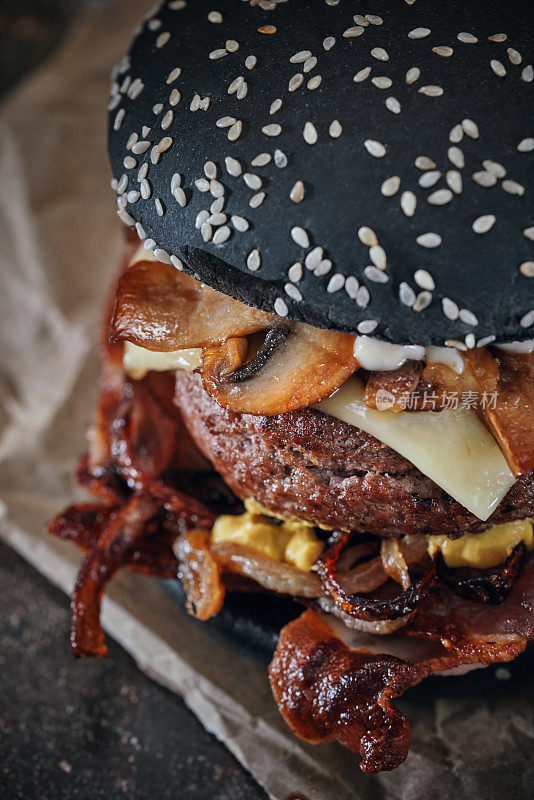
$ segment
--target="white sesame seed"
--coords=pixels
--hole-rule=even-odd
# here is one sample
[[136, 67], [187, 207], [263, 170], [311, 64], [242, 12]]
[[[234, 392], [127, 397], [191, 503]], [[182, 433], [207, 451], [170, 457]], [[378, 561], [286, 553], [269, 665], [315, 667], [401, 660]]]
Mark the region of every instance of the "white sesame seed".
[[124, 194], [119, 196], [116, 199], [117, 207], [120, 209], [126, 209], [126, 208], [128, 204], [127, 196], [128, 195]]
[[222, 15], [220, 12], [216, 11], [210, 11], [208, 15], [208, 20], [213, 23], [222, 23], [223, 19]]
[[439, 206], [445, 205], [451, 201], [453, 196], [452, 192], [448, 189], [439, 189], [428, 196], [427, 200], [429, 204]]
[[234, 177], [238, 177], [242, 174], [242, 170], [240, 162], [236, 159], [232, 157], [228, 156], [225, 159], [225, 163], [226, 169], [229, 174]]
[[521, 79], [525, 82], [530, 83], [534, 80], [534, 67], [531, 65], [527, 65], [522, 71], [521, 75]]
[[319, 263], [313, 272], [314, 276], [319, 277], [325, 276], [331, 270], [332, 266], [332, 261], [328, 259], [322, 259]]
[[313, 271], [319, 264], [323, 258], [323, 254], [324, 252], [322, 247], [316, 246], [308, 253], [305, 259], [305, 265], [307, 270]]
[[237, 99], [240, 100], [244, 99], [248, 93], [248, 85], [246, 81], [244, 81], [239, 88], [236, 95]]
[[522, 60], [522, 55], [515, 49], [511, 47], [507, 47], [507, 53], [510, 61], [513, 65], [517, 65], [521, 64]]
[[363, 68], [356, 73], [353, 78], [354, 82], [359, 83], [365, 81], [371, 73], [371, 67], [367, 67]]
[[190, 110], [194, 112], [198, 111], [200, 108], [201, 100], [199, 93], [195, 94], [191, 102], [190, 106]]
[[377, 158], [385, 157], [386, 153], [386, 147], [381, 143], [375, 140], [366, 139], [364, 145], [369, 154]]
[[492, 335], [484, 337], [482, 339], [478, 340], [477, 345], [477, 347], [485, 347], [490, 344], [496, 340], [496, 336]]
[[464, 135], [464, 131], [462, 125], [458, 124], [451, 129], [449, 135], [449, 139], [451, 143], [458, 143], [462, 140]]
[[430, 97], [440, 97], [443, 93], [443, 88], [437, 85], [426, 85], [419, 88], [418, 92]]
[[301, 262], [296, 262], [288, 269], [288, 276], [291, 282], [295, 283], [299, 282], [302, 278], [303, 271]]
[[132, 152], [137, 155], [140, 155], [146, 152], [150, 148], [151, 144], [149, 141], [140, 141], [135, 143], [132, 147]]
[[239, 76], [233, 80], [227, 89], [227, 93], [231, 95], [236, 93], [241, 86], [243, 85], [244, 81], [244, 76]]
[[408, 85], [412, 84], [418, 80], [420, 76], [420, 69], [417, 67], [412, 67], [407, 71], [405, 80]]
[[473, 139], [479, 139], [479, 130], [477, 124], [473, 120], [469, 119], [464, 119], [462, 122], [462, 128], [466, 135]]
[[525, 277], [530, 277], [528, 278], [534, 277], [534, 261], [525, 261], [520, 265], [519, 270], [521, 274]]
[[482, 163], [485, 170], [493, 174], [498, 178], [504, 178], [506, 174], [506, 170], [504, 166], [497, 162], [490, 160], [484, 160]]
[[489, 36], [488, 39], [490, 41], [497, 42], [501, 43], [507, 40], [507, 34], [503, 33], [499, 33]]
[[463, 323], [474, 327], [478, 325], [479, 323], [478, 319], [474, 313], [467, 309], [461, 309], [459, 313], [459, 318]]
[[399, 189], [400, 185], [400, 177], [396, 176], [392, 176], [383, 182], [381, 188], [381, 193], [387, 197], [395, 195]]
[[423, 188], [430, 188], [437, 183], [441, 176], [441, 172], [436, 170], [430, 170], [432, 171], [425, 172], [419, 177], [418, 182], [419, 186]]
[[135, 226], [135, 220], [124, 208], [118, 208], [117, 213], [122, 222], [131, 227]]
[[523, 230], [523, 235], [528, 239], [532, 241], [534, 241], [534, 225]]
[[414, 274], [414, 279], [418, 286], [423, 289], [430, 291], [433, 291], [435, 288], [435, 283], [432, 277], [429, 272], [423, 269], [418, 269]]
[[283, 102], [280, 98], [276, 98], [272, 103], [270, 107], [270, 114], [272, 115], [278, 111], [282, 106]]
[[156, 245], [155, 239], [149, 238], [144, 241], [143, 245], [146, 250], [153, 250]]
[[366, 245], [370, 247], [379, 244], [375, 232], [371, 228], [363, 226], [359, 228], [358, 232], [358, 236], [362, 244]]
[[526, 328], [532, 327], [534, 324], [534, 308], [524, 315], [520, 321], [521, 327]]
[[119, 131], [124, 120], [126, 113], [125, 109], [121, 108], [117, 113], [114, 119], [114, 123], [113, 125], [114, 131]]
[[453, 54], [453, 48], [446, 46], [437, 46], [432, 48], [432, 51], [436, 54], [442, 57], [451, 57]]
[[223, 225], [223, 226], [217, 229], [213, 237], [214, 244], [218, 245], [223, 243], [227, 241], [231, 234], [231, 229], [227, 225]]
[[387, 52], [384, 48], [380, 47], [376, 47], [371, 50], [371, 55], [377, 60], [385, 62], [389, 60], [389, 56]]
[[421, 291], [417, 296], [414, 304], [413, 305], [413, 310], [417, 312], [421, 312], [429, 306], [432, 300], [432, 293], [428, 291]]
[[261, 264], [261, 258], [260, 253], [258, 249], [253, 249], [248, 256], [247, 261], [247, 265], [248, 269], [252, 271], [256, 271], [260, 268]]
[[305, 194], [305, 189], [304, 185], [302, 181], [297, 181], [294, 185], [290, 193], [290, 198], [293, 202], [297, 204], [301, 202], [304, 198]]
[[401, 111], [401, 105], [397, 98], [391, 96], [386, 99], [385, 103], [388, 110], [395, 114], [399, 114]]
[[275, 165], [279, 168], [285, 168], [288, 162], [287, 157], [280, 149], [276, 149], [274, 155], [274, 159]]
[[503, 181], [501, 185], [504, 191], [510, 194], [515, 195], [521, 196], [525, 193], [525, 189], [523, 185], [515, 181], [507, 179]]
[[252, 160], [251, 165], [255, 167], [263, 167], [270, 163], [272, 159], [271, 155], [268, 153], [261, 153]]
[[245, 173], [243, 176], [244, 181], [249, 188], [253, 190], [259, 190], [262, 186], [262, 180], [258, 175], [250, 173]]
[[195, 184], [196, 188], [201, 192], [208, 192], [210, 188], [209, 181], [203, 178], [195, 180]]
[[157, 37], [156, 42], [156, 47], [159, 49], [163, 48], [168, 42], [171, 37], [171, 33], [169, 32], [163, 32]]
[[468, 349], [464, 343], [458, 340], [454, 339], [449, 339], [444, 341], [444, 346], [454, 348], [463, 352], [466, 352]]
[[183, 208], [187, 205], [187, 199], [184, 190], [178, 186], [172, 192], [174, 197], [180, 206]]
[[274, 307], [275, 313], [280, 316], [286, 317], [288, 313], [288, 307], [284, 300], [280, 297], [275, 300]]
[[311, 91], [315, 90], [319, 87], [322, 82], [322, 76], [320, 75], [316, 75], [309, 80], [307, 84], [307, 88]]
[[146, 239], [146, 233], [141, 223], [137, 222], [135, 225], [135, 228], [138, 235], [139, 239], [143, 240]]
[[430, 29], [423, 27], [419, 27], [412, 29], [408, 34], [409, 39], [419, 39], [427, 37], [431, 33]]
[[275, 137], [279, 135], [282, 131], [282, 127], [278, 124], [269, 124], [262, 127], [262, 133], [267, 136], [271, 137]]
[[324, 39], [323, 44], [323, 48], [327, 51], [329, 51], [334, 46], [335, 42], [335, 38], [331, 36], [329, 36]]
[[224, 128], [231, 127], [237, 120], [233, 117], [229, 116], [225, 116], [217, 119], [216, 126], [219, 128]]
[[174, 10], [181, 10], [186, 7], [187, 3], [186, 4], [186, 0], [171, 0], [168, 5], [169, 9]]
[[348, 276], [345, 281], [345, 290], [347, 294], [351, 299], [355, 299], [357, 295], [359, 288], [359, 281], [353, 276]]
[[426, 156], [418, 156], [415, 160], [415, 165], [418, 169], [423, 170], [433, 170], [436, 168], [436, 164], [433, 160]]
[[352, 26], [343, 32], [343, 38], [354, 38], [360, 36], [364, 31], [364, 26]]
[[486, 171], [478, 171], [472, 175], [472, 179], [479, 185], [487, 188], [493, 186], [497, 182], [497, 178], [492, 172]]
[[160, 248], [154, 248], [154, 255], [158, 261], [163, 262], [161, 263], [171, 264], [170, 256], [164, 249]]
[[478, 42], [478, 38], [474, 35], [470, 33], [466, 32], [460, 32], [457, 36], [458, 40], [464, 43], [471, 43], [473, 44]]
[[158, 164], [160, 159], [161, 155], [158, 149], [157, 145], [154, 145], [151, 150], [150, 153], [150, 159], [152, 164], [154, 165]]
[[491, 68], [496, 75], [503, 78], [506, 74], [506, 70], [503, 64], [499, 60], [493, 59], [490, 62]]
[[183, 271], [183, 264], [181, 260], [177, 257], [175, 255], [171, 255], [170, 257], [171, 263], [177, 270], [182, 271]]
[[368, 280], [377, 283], [383, 284], [388, 282], [389, 278], [387, 274], [373, 265], [365, 266], [364, 273]]
[[423, 247], [432, 249], [440, 246], [442, 241], [441, 237], [437, 234], [432, 232], [428, 232], [417, 237], [416, 241], [419, 245]]
[[303, 248], [308, 248], [310, 243], [308, 233], [301, 227], [296, 226], [291, 229], [291, 236], [294, 242], [298, 245]]
[[449, 170], [446, 174], [446, 181], [450, 189], [456, 194], [461, 194], [463, 187], [463, 183], [461, 173], [455, 170]]
[[224, 196], [225, 190], [223, 184], [219, 181], [214, 179], [210, 181], [210, 192], [214, 198], [218, 198]]
[[339, 121], [336, 118], [329, 127], [329, 134], [331, 138], [336, 139], [340, 137], [342, 133], [342, 127]]
[[517, 146], [518, 151], [523, 153], [532, 152], [534, 149], [534, 137], [528, 137], [521, 140]]
[[497, 218], [493, 215], [484, 215], [477, 218], [473, 223], [472, 228], [475, 233], [482, 234], [488, 232], [493, 226]]
[[254, 209], [259, 207], [263, 202], [266, 196], [265, 192], [262, 191], [252, 196], [249, 202], [249, 206]]
[[173, 83], [181, 74], [181, 70], [182, 71], [180, 67], [176, 67], [170, 72], [165, 82], [169, 85]]
[[296, 302], [300, 302], [302, 299], [302, 294], [298, 288], [292, 283], [285, 283], [284, 289], [287, 295]]
[[307, 121], [305, 124], [303, 131], [303, 137], [307, 144], [313, 145], [317, 142], [318, 138], [318, 134], [316, 129], [312, 122]]
[[415, 302], [416, 298], [414, 290], [406, 282], [402, 282], [399, 286], [399, 299], [402, 304], [408, 307], [412, 307]]
[[221, 48], [214, 50], [209, 53], [209, 59], [212, 60], [217, 60], [222, 58], [228, 55], [228, 53], [225, 48]]
[[378, 26], [383, 24], [383, 20], [381, 16], [376, 15], [372, 14], [365, 14], [365, 18], [371, 25], [375, 25]]
[[392, 85], [392, 81], [390, 77], [384, 76], [376, 76], [371, 79], [372, 84], [380, 89], [389, 89]]
[[356, 302], [359, 307], [364, 308], [369, 304], [370, 300], [370, 292], [366, 286], [360, 286], [356, 296]]
[[442, 304], [443, 312], [446, 318], [452, 321], [458, 320], [459, 315], [459, 309], [456, 303], [449, 298], [445, 296], [442, 300]]
[[378, 326], [378, 323], [374, 320], [363, 320], [357, 325], [357, 329], [360, 334], [365, 335], [370, 334], [374, 332]]
[[124, 158], [123, 164], [126, 169], [132, 169], [136, 167], [137, 163], [136, 159], [131, 156], [128, 156]]
[[455, 146], [451, 146], [453, 147], [448, 148], [447, 153], [449, 159], [453, 165], [459, 169], [461, 169], [465, 166], [465, 162], [464, 155], [461, 149]]
[[339, 273], [335, 273], [330, 279], [327, 286], [327, 293], [331, 294], [335, 293], [343, 288], [345, 283], [345, 276]]
[[303, 83], [304, 77], [302, 73], [298, 73], [291, 77], [289, 82], [288, 87], [289, 92], [293, 92], [297, 90]]
[[257, 63], [257, 59], [255, 55], [251, 55], [246, 58], [245, 63], [245, 67], [250, 70], [251, 70], [255, 67]]
[[365, 26], [363, 27], [368, 27], [369, 23], [369, 22], [365, 17], [360, 14], [355, 14], [353, 17], [355, 24]]
[[304, 63], [312, 55], [311, 51], [307, 50], [303, 50], [296, 53], [290, 58], [290, 64], [297, 64]]
[[142, 198], [146, 200], [150, 198], [152, 191], [151, 184], [147, 179], [143, 179], [140, 183], [140, 190]]
[[225, 203], [225, 198], [223, 194], [221, 197], [217, 198], [211, 203], [210, 210], [212, 215], [219, 214], [223, 210]]
[[139, 138], [138, 134], [134, 132], [130, 136], [127, 142], [126, 147], [127, 150], [131, 150], [132, 148], [136, 143], [139, 139]]
[[160, 154], [167, 151], [171, 146], [173, 141], [171, 137], [164, 137], [158, 144], [156, 148], [158, 153]]
[[239, 43], [235, 40], [227, 40], [225, 44], [226, 50], [230, 53], [236, 53], [239, 48]]
[[209, 217], [209, 213], [207, 210], [203, 210], [198, 213], [196, 218], [195, 225], [196, 229], [200, 229], [204, 223], [206, 223]]
[[310, 56], [312, 57], [308, 58], [304, 64], [303, 68], [303, 72], [306, 74], [310, 72], [314, 69], [317, 64], [318, 60], [315, 56]]
[[413, 217], [415, 213], [417, 205], [417, 198], [415, 194], [411, 191], [406, 191], [402, 193], [400, 203], [402, 209], [404, 213], [407, 217]]
[[238, 120], [229, 128], [227, 137], [229, 141], [234, 141], [238, 140], [241, 134], [242, 130], [242, 124], [241, 120]]
[[157, 197], [154, 201], [154, 203], [158, 216], [162, 217], [165, 213], [165, 210], [161, 199]]
[[369, 254], [371, 260], [375, 266], [381, 270], [385, 270], [387, 263], [386, 258], [386, 254], [383, 248], [379, 245], [375, 245], [370, 247]]
[[211, 225], [207, 221], [201, 225], [201, 234], [205, 243], [209, 242], [212, 238], [213, 233]]
[[232, 215], [231, 220], [232, 224], [237, 231], [242, 232], [246, 232], [249, 228], [249, 223], [244, 217], [237, 215]]

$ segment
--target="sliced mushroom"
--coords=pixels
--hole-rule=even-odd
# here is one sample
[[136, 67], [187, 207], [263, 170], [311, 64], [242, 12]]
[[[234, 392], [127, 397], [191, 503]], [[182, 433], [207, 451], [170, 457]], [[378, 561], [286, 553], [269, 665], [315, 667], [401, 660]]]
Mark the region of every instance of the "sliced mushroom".
[[209, 287], [169, 265], [155, 261], [140, 261], [133, 264], [120, 278], [117, 290], [115, 308], [111, 325], [111, 337], [114, 341], [127, 340], [146, 349], [165, 352], [190, 348], [197, 348], [221, 343], [232, 337], [240, 337], [273, 327], [274, 315], [248, 306]]
[[222, 345], [204, 349], [201, 371], [205, 388], [220, 405], [238, 412], [270, 416], [307, 407], [328, 396], [347, 380], [358, 369], [358, 363], [353, 353], [354, 335], [318, 329], [301, 323], [285, 323], [271, 327], [262, 346], [252, 355], [247, 352], [248, 360], [242, 357], [243, 344], [237, 345], [235, 338]]

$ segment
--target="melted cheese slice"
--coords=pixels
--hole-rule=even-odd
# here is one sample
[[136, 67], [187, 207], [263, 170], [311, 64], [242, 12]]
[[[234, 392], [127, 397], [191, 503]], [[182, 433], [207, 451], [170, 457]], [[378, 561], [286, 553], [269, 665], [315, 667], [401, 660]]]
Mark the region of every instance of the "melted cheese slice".
[[180, 369], [192, 372], [200, 366], [202, 349], [189, 349], [165, 352], [151, 351], [126, 341], [124, 347], [123, 364], [125, 370], [130, 377], [136, 380], [140, 380], [150, 371], [171, 371]]
[[492, 435], [471, 409], [454, 409], [437, 412], [405, 412], [379, 411], [367, 408], [364, 402], [362, 382], [353, 377], [334, 394], [316, 405], [317, 409], [363, 430], [389, 446], [407, 459], [468, 510], [482, 520], [487, 520], [516, 480]]

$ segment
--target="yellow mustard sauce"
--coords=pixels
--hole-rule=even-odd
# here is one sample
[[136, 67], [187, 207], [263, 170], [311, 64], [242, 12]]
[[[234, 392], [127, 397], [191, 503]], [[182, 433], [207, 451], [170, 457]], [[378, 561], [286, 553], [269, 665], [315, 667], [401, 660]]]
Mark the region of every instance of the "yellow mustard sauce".
[[529, 519], [496, 525], [481, 533], [475, 534], [466, 534], [456, 540], [450, 540], [447, 536], [439, 535], [428, 536], [428, 553], [433, 558], [440, 550], [446, 563], [450, 568], [465, 567], [484, 569], [496, 566], [503, 562], [519, 542], [525, 542], [527, 549], [534, 549], [533, 521]]

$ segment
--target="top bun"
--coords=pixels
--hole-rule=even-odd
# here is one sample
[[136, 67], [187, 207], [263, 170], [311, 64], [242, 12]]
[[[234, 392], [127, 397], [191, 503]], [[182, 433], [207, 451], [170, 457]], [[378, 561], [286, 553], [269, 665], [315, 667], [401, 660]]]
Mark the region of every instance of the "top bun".
[[372, 335], [391, 342], [427, 345], [460, 342], [469, 347], [490, 341], [507, 342], [534, 337], [534, 131], [533, 77], [534, 9], [531, 0], [488, 3], [484, 0], [378, 0], [372, 14], [353, 14], [360, 5], [344, 0], [187, 0], [170, 0], [161, 4], [140, 27], [129, 54], [114, 71], [109, 122], [109, 148], [121, 218], [136, 229], [156, 255], [248, 304], [320, 327]]

